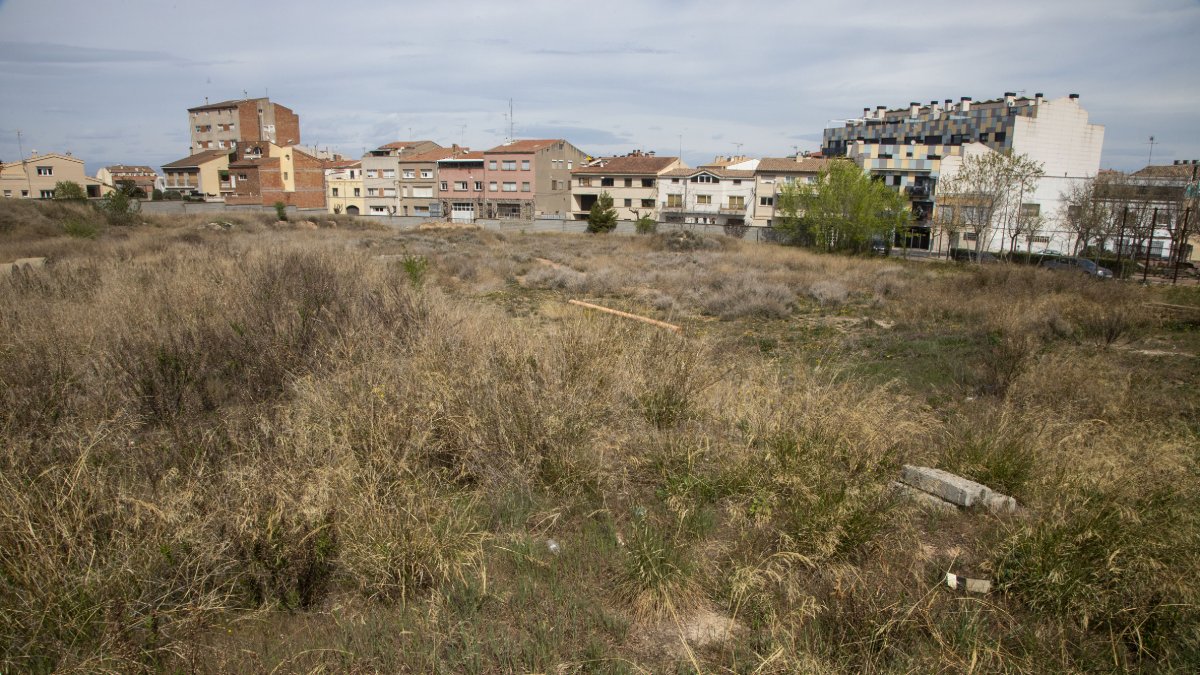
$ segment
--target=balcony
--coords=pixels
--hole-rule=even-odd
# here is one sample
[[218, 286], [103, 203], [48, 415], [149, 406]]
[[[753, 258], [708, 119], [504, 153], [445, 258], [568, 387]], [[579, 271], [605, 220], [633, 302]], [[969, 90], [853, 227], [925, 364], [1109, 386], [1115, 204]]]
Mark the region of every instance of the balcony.
[[931, 193], [931, 188], [927, 185], [913, 185], [905, 187], [905, 191], [910, 198], [928, 198]]
[[744, 214], [746, 210], [745, 204], [741, 206], [723, 205], [719, 209], [719, 213], [725, 215], [733, 215]]

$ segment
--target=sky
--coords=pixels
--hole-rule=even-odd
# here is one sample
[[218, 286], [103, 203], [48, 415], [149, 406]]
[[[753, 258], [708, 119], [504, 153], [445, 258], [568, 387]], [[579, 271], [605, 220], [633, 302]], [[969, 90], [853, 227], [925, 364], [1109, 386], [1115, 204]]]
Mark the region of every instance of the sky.
[[878, 105], [901, 107], [913, 101], [997, 98], [1007, 91], [1058, 98], [1076, 92], [1092, 122], [1106, 126], [1102, 167], [1129, 170], [1179, 159], [1200, 159], [1200, 0], [1007, 0], [1003, 2], [854, 2], [634, 0], [594, 2], [523, 0], [423, 2], [377, 0], [223, 2], [0, 0], [0, 159], [8, 161], [30, 152], [70, 152], [85, 160], [89, 174], [112, 163], [159, 165], [188, 155], [188, 108], [222, 100], [266, 95], [300, 114], [302, 141], [352, 157], [391, 141], [421, 139], [485, 149], [506, 141], [510, 120], [517, 138], [564, 138], [596, 157], [641, 149], [699, 164], [717, 155], [781, 156], [818, 149], [823, 129]]

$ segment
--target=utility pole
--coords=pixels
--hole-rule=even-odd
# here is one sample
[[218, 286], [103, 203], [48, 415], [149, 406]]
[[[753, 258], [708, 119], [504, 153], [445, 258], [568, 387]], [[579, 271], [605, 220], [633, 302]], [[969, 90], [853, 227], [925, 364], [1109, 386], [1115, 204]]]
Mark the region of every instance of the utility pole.
[[1191, 208], [1190, 206], [1186, 208], [1175, 253], [1175, 262], [1172, 282], [1172, 286], [1177, 283], [1179, 267], [1187, 240], [1187, 231]]
[[1150, 251], [1154, 236], [1154, 231], [1157, 221], [1158, 208], [1154, 208], [1148, 232], [1148, 238], [1146, 242], [1145, 259], [1143, 274], [1143, 283], [1146, 283], [1150, 264]]

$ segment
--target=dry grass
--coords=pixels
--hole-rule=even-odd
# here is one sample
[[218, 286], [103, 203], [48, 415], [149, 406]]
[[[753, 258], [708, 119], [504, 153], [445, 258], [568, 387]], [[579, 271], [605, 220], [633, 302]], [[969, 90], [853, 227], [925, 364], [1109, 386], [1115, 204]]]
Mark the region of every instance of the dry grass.
[[[1200, 344], [1192, 327], [1161, 324], [1141, 309], [1154, 292], [1132, 286], [1090, 283], [1023, 268], [978, 269], [814, 255], [799, 250], [670, 233], [639, 237], [504, 234], [470, 229], [392, 233], [345, 222], [318, 230], [277, 229], [260, 217], [155, 221], [130, 228], [101, 227], [95, 239], [71, 237], [61, 227], [70, 207], [21, 204], [0, 213], [0, 260], [48, 254], [49, 266], [0, 282], [0, 671], [653, 672], [695, 669], [716, 672], [1192, 670], [1200, 663], [1197, 494], [1196, 358], [1152, 358], [1133, 349], [1146, 340], [1194, 354]], [[886, 486], [905, 462], [946, 467], [1010, 492], [1027, 508], [1020, 516], [937, 515], [898, 501]], [[580, 310], [562, 301], [579, 295], [683, 325], [685, 336]], [[937, 584], [947, 570], [995, 580], [997, 592], [968, 599]], [[696, 620], [728, 617], [728, 634], [682, 646]]]

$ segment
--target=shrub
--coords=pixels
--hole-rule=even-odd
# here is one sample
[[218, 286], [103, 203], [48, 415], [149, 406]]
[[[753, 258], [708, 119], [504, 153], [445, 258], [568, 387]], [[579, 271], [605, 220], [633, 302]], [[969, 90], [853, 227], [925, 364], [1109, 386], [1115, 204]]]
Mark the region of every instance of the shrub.
[[749, 225], [743, 224], [727, 224], [723, 226], [724, 235], [734, 238], [740, 239], [744, 238], [749, 229]]
[[106, 195], [97, 206], [105, 216], [110, 225], [121, 226], [126, 226], [133, 223], [136, 210], [134, 205], [138, 203], [133, 201], [127, 192], [120, 190], [114, 190]]
[[401, 260], [401, 264], [410, 282], [414, 288], [418, 288], [422, 287], [425, 281], [428, 269], [429, 262], [427, 258], [423, 256], [413, 255], [405, 255]]
[[67, 235], [75, 238], [88, 239], [95, 239], [99, 234], [99, 229], [93, 224], [79, 217], [68, 217], [63, 222], [63, 230]]
[[649, 235], [654, 234], [657, 230], [658, 221], [648, 215], [638, 218], [635, 222], [635, 230], [638, 235]]
[[288, 221], [288, 217], [285, 203], [281, 201], [277, 201], [274, 205], [276, 213], [277, 220], [282, 221]]
[[54, 188], [53, 199], [61, 201], [81, 201], [87, 198], [84, 188], [77, 183], [70, 181], [59, 181]]

